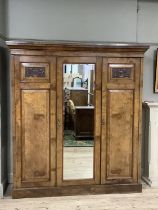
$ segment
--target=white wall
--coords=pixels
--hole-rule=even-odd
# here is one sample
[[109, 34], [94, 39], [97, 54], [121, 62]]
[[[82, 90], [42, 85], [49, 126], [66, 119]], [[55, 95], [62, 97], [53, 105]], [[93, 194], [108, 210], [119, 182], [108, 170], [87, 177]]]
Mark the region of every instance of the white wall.
[[138, 6], [139, 4], [138, 23], [138, 29], [137, 34], [138, 34], [137, 38], [138, 42], [144, 43], [148, 42], [151, 46], [149, 50], [146, 52], [144, 62], [144, 81], [143, 96], [143, 100], [148, 101], [158, 101], [158, 94], [154, 93], [155, 72], [156, 68], [156, 53], [158, 46], [158, 1], [156, 0], [140, 0]]
[[126, 42], [136, 41], [136, 19], [137, 21], [136, 12], [137, 12], [136, 8], [137, 4], [136, 0], [68, 0], [8, 0], [8, 36], [11, 38], [41, 39], [60, 40], [72, 40], [105, 41], [119, 41]]
[[158, 43], [158, 1], [156, 0], [139, 0], [139, 5], [138, 3], [139, 8], [138, 23], [138, 42], [143, 42]]

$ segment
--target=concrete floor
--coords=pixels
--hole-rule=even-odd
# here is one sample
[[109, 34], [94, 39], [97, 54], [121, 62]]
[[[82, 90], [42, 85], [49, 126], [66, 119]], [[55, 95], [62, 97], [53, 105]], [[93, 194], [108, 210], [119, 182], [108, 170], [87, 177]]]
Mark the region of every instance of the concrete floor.
[[14, 200], [9, 197], [5, 197], [4, 199], [0, 199], [0, 210], [115, 210], [132, 210], [130, 209], [139, 210], [158, 210], [158, 188], [152, 189], [148, 187], [145, 187], [142, 193], [126, 194], [115, 194], [93, 195], [74, 196], [54, 197], [41, 198], [27, 199], [14, 199]]

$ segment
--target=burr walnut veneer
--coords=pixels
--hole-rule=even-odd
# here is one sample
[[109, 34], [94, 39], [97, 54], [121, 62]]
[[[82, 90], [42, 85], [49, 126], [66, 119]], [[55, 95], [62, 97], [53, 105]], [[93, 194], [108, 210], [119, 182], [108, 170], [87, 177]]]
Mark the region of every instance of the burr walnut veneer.
[[[148, 46], [133, 44], [117, 44], [74, 42], [56, 42], [34, 41], [6, 41], [11, 53], [12, 96], [13, 133], [14, 175], [13, 191], [12, 194], [13, 198], [67, 195], [124, 192], [141, 192], [142, 188], [140, 180], [140, 159], [142, 98], [141, 100], [142, 88], [143, 60], [144, 53], [148, 48]], [[63, 92], [63, 63], [95, 64], [96, 75], [94, 103], [95, 107], [94, 116], [94, 146], [93, 179], [64, 180], [63, 177], [63, 104], [62, 96]]]

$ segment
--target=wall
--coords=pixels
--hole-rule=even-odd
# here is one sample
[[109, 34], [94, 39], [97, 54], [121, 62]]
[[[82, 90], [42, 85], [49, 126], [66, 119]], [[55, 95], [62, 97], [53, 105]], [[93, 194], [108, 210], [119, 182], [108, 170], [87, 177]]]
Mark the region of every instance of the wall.
[[157, 25], [158, 17], [158, 1], [156, 0], [139, 0], [138, 7], [139, 11], [138, 16], [138, 42], [143, 42], [158, 43], [158, 29]]
[[155, 78], [156, 60], [156, 51], [158, 47], [158, 29], [157, 25], [158, 19], [158, 1], [156, 0], [149, 0], [151, 1], [144, 0], [140, 0], [138, 5], [139, 7], [138, 20], [137, 41], [140, 42], [144, 43], [148, 42], [151, 46], [149, 50], [147, 52], [145, 56], [144, 71], [144, 83], [143, 96], [143, 100], [148, 101], [158, 101], [158, 94], [153, 93], [154, 87]]
[[72, 40], [113, 41], [136, 41], [136, 14], [137, 10], [136, 9], [137, 5], [136, 0], [90, 0], [44, 0], [9, 0], [8, 7], [8, 36], [11, 38], [42, 39], [59, 40]]
[[158, 101], [158, 94], [156, 93], [154, 93], [155, 78], [156, 62], [156, 54], [158, 46], [158, 44], [153, 44], [155, 45], [151, 45], [149, 50], [146, 52], [144, 60], [144, 76], [143, 93], [143, 101]]
[[6, 25], [7, 27], [6, 22], [6, 13], [7, 15], [6, 10], [6, 2], [8, 1], [4, 0], [0, 0], [0, 37], [3, 36], [3, 37], [6, 36]]
[[7, 17], [6, 8], [6, 0], [0, 0], [0, 197], [3, 196], [3, 193], [7, 185], [8, 180], [7, 178], [8, 174], [7, 157], [8, 149], [7, 151], [8, 145], [8, 132], [7, 112], [8, 114], [7, 107], [7, 90], [8, 92], [7, 85], [8, 80], [7, 78], [9, 74], [8, 73], [8, 51], [5, 45], [4, 38], [5, 40], [6, 32], [6, 15]]
[[7, 85], [8, 81], [8, 57], [8, 50], [5, 45], [4, 41], [1, 38], [0, 40], [0, 158], [0, 196], [3, 196], [3, 193], [6, 187], [8, 180], [7, 178], [8, 174], [7, 160], [8, 146], [8, 120], [7, 122], [8, 116], [7, 98], [8, 92], [8, 88], [6, 88], [10, 85]]

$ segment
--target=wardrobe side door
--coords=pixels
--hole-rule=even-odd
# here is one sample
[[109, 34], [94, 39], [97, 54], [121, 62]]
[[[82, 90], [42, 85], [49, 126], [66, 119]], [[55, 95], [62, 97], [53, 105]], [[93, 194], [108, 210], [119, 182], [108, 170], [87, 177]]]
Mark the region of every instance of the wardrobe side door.
[[15, 97], [15, 131], [14, 154], [14, 188], [27, 187], [54, 186], [56, 181], [55, 171], [56, 167], [56, 130], [56, 60], [52, 57], [42, 56], [44, 57], [36, 56], [16, 56], [14, 65], [15, 67], [15, 89], [14, 93]]
[[104, 58], [103, 61], [102, 91], [102, 154], [101, 161], [101, 179], [102, 183], [134, 183], [138, 182], [139, 141], [139, 114], [140, 94], [139, 90], [140, 86], [140, 58]]

